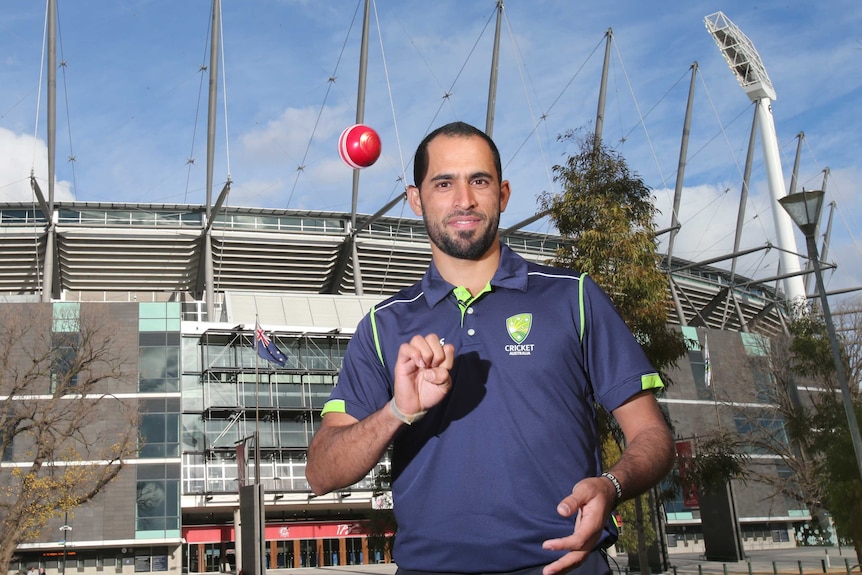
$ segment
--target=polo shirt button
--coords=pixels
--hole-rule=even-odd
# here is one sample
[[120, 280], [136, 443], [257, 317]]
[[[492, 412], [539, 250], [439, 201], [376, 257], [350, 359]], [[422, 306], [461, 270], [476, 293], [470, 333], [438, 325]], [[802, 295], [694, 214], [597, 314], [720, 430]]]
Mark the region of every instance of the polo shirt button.
[[467, 310], [467, 314], [472, 314], [474, 313], [474, 309], [471, 307], [470, 306]]
[[467, 330], [467, 334], [470, 336], [476, 335], [475, 334], [475, 329], [471, 328]]

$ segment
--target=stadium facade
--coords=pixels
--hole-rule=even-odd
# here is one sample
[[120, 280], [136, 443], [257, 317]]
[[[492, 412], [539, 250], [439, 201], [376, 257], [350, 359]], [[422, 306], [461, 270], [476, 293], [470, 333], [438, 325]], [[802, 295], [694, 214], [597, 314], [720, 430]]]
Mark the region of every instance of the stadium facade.
[[[77, 305], [83, 310], [99, 306], [124, 320], [120, 339], [132, 342], [124, 358], [136, 367], [136, 377], [117, 383], [116, 396], [137, 406], [140, 413], [140, 449], [115, 482], [90, 503], [69, 514], [64, 523], [55, 520], [38, 538], [21, 543], [11, 573], [42, 565], [50, 575], [70, 569], [79, 573], [206, 572], [236, 570], [239, 483], [255, 477], [264, 489], [266, 560], [269, 567], [319, 566], [389, 561], [385, 551], [368, 535], [367, 512], [387, 502], [374, 491], [387, 460], [350, 489], [319, 497], [311, 495], [304, 473], [306, 448], [320, 421], [320, 410], [337, 378], [344, 351], [359, 319], [377, 302], [421, 277], [431, 256], [424, 227], [420, 220], [305, 211], [224, 207], [207, 223], [207, 206], [60, 202], [47, 211], [26, 203], [0, 203], [0, 299], [10, 306]], [[747, 408], [758, 417], [772, 408], [769, 398], [756, 392], [765, 374], [745, 359], [767, 354], [769, 337], [784, 333], [782, 294], [750, 280], [731, 281], [722, 269], [675, 260], [669, 275], [680, 306], [669, 305], [671, 320], [691, 341], [689, 353], [672, 374], [673, 383], [662, 398], [682, 443], [711, 429], [729, 428], [748, 433], [751, 419], [738, 415]], [[809, 515], [797, 502], [771, 497], [765, 486], [733, 485], [741, 536], [747, 548], [791, 546]], [[702, 524], [697, 502], [682, 497], [664, 507], [669, 550], [702, 550]], [[559, 236], [503, 229], [503, 240], [527, 259], [545, 263], [564, 244]], [[258, 323], [287, 358], [283, 366], [261, 359], [254, 349], [255, 327]], [[763, 455], [759, 463], [779, 475], [786, 472], [778, 461]], [[248, 438], [258, 436], [259, 457], [242, 466], [250, 454]], [[0, 465], [14, 467], [18, 453], [13, 450]], [[780, 419], [762, 422], [782, 434]]]

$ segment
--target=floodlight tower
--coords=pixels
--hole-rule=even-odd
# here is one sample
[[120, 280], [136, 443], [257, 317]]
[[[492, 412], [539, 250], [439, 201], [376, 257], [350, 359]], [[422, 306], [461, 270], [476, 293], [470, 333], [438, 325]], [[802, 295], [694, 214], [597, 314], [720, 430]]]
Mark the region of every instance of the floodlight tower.
[[778, 200], [786, 195], [786, 190], [780, 162], [779, 151], [770, 102], [776, 99], [776, 93], [759, 55], [750, 39], [720, 11], [705, 17], [705, 25], [717, 44], [723, 56], [748, 96], [755, 104], [757, 119], [760, 130], [769, 189], [773, 201], [772, 210], [778, 245], [780, 249], [779, 255], [786, 295], [790, 302], [805, 301], [806, 296], [797, 249], [792, 220], [783, 209], [779, 209]]

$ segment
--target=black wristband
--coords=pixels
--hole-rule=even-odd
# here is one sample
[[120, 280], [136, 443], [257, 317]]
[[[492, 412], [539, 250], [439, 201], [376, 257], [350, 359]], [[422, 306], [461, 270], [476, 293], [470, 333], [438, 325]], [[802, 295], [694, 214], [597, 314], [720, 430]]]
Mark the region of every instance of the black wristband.
[[601, 477], [607, 478], [612, 484], [615, 490], [615, 495], [614, 507], [621, 501], [622, 497], [622, 488], [621, 484], [614, 474], [608, 472], [602, 472]]

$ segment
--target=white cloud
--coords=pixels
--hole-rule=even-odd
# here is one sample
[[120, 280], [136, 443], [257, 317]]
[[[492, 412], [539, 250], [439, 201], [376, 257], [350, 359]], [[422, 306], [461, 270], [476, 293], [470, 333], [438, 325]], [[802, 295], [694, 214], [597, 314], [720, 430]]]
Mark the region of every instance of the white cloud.
[[326, 141], [338, 136], [343, 128], [350, 124], [347, 110], [342, 108], [321, 110], [308, 107], [300, 109], [288, 107], [276, 118], [267, 122], [263, 128], [251, 130], [242, 134], [239, 139], [243, 154], [250, 161], [258, 163], [278, 162], [283, 164], [291, 160], [298, 166], [309, 145], [315, 142]]
[[[655, 191], [661, 211], [659, 227], [668, 227], [674, 180], [692, 61], [699, 64], [680, 230], [674, 249], [676, 256], [697, 261], [731, 251], [752, 108], [702, 24], [708, 10], [689, 3], [629, 3], [612, 0], [590, 8], [562, 0], [537, 0], [505, 6], [494, 132], [514, 194], [502, 223], [509, 226], [536, 213], [536, 194], [554, 189], [549, 166], [562, 161], [571, 148], [554, 140], [565, 129], [593, 129], [606, 29], [614, 32], [604, 136]], [[67, 157], [72, 142], [79, 163], [58, 165], [57, 198], [70, 198], [70, 180], [81, 200], [203, 202], [205, 79], [198, 66], [207, 63], [203, 34], [209, 21], [197, 5], [156, 0], [134, 14], [110, 1], [63, 12], [64, 65], [59, 97], [70, 105], [58, 112], [58, 158]], [[216, 191], [228, 171], [233, 181], [231, 205], [349, 211], [353, 174], [337, 157], [336, 138], [355, 118], [360, 24], [354, 17], [356, 5], [334, 0], [252, 3], [223, 6], [225, 64], [221, 69], [219, 96], [230, 112], [230, 149], [234, 158], [227, 158], [219, 105], [214, 174]], [[728, 15], [758, 47], [779, 96], [773, 108], [787, 183], [798, 131], [808, 134], [800, 181], [807, 189], [819, 186], [824, 166], [834, 168], [826, 192], [838, 205], [833, 228], [833, 254], [847, 255], [833, 281], [849, 283], [849, 270], [859, 268], [860, 206], [858, 156], [862, 116], [856, 113], [862, 82], [858, 55], [862, 5], [856, 0], [837, 0], [827, 5], [768, 1], [734, 7]], [[361, 174], [359, 211], [373, 213], [403, 189], [402, 175], [419, 140], [426, 131], [456, 118], [484, 126], [495, 3], [405, 1], [375, 8], [370, 40], [365, 120], [381, 134], [384, 156]], [[0, 200], [31, 201], [28, 178], [36, 149], [36, 173], [45, 190], [45, 142], [25, 136], [36, 104], [43, 6], [20, 3], [0, 25], [0, 52], [9, 59], [0, 75]], [[753, 188], [742, 239], [742, 248], [775, 241], [758, 142]], [[775, 249], [739, 271], [758, 274], [778, 261]], [[92, 45], [90, 29], [98, 23], [101, 43]], [[551, 232], [545, 219], [528, 229]], [[188, 155], [198, 156], [193, 167], [184, 165]], [[62, 116], [68, 111], [74, 133]], [[168, 6], [174, 18], [161, 18]]]
[[[0, 201], [23, 202], [35, 201], [35, 197], [31, 188], [30, 179], [31, 170], [33, 171], [46, 200], [49, 193], [47, 183], [47, 146], [44, 141], [28, 135], [16, 134], [4, 128], [0, 128], [0, 180], [3, 184], [0, 188]], [[56, 181], [54, 191], [54, 201], [69, 201], [75, 199], [71, 192], [69, 183], [65, 181]]]

